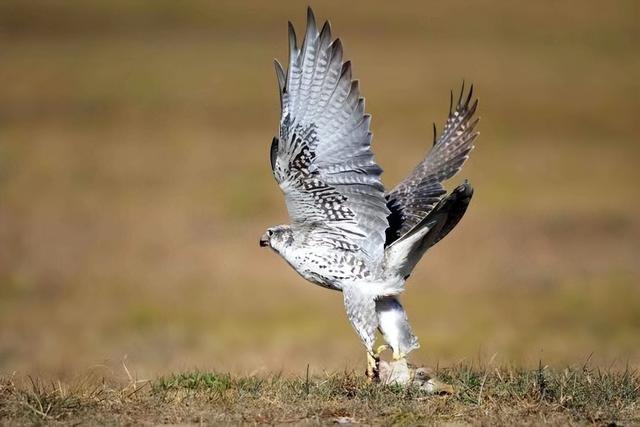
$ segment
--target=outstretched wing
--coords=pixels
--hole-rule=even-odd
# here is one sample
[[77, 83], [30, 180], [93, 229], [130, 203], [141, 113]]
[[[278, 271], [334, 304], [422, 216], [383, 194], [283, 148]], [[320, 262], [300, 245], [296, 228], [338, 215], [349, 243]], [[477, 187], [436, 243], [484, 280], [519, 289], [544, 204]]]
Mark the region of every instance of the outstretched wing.
[[472, 103], [473, 95], [472, 85], [465, 100], [463, 84], [455, 110], [453, 110], [453, 93], [451, 97], [451, 102], [448, 118], [442, 133], [437, 139], [434, 124], [434, 143], [432, 148], [421, 163], [400, 183], [386, 195], [387, 205], [391, 212], [389, 219], [389, 227], [386, 232], [387, 237], [385, 246], [389, 245], [409, 231], [421, 221], [447, 193], [441, 183], [457, 173], [468, 158], [470, 151], [474, 148], [473, 143], [478, 134], [475, 128], [479, 119], [473, 119], [478, 103], [476, 98]]
[[388, 211], [380, 178], [382, 171], [375, 161], [371, 149], [370, 116], [364, 113], [364, 99], [359, 95], [358, 81], [351, 81], [351, 62], [342, 62], [342, 46], [339, 39], [331, 40], [330, 25], [327, 21], [318, 33], [313, 13], [309, 7], [307, 28], [302, 47], [298, 49], [293, 26], [289, 22], [289, 65], [286, 73], [276, 60], [276, 72], [280, 89], [281, 117], [279, 138], [274, 138], [271, 149], [271, 162], [274, 175], [284, 193], [292, 225], [297, 232], [318, 243], [356, 251], [361, 250], [372, 260], [380, 259], [383, 254]]

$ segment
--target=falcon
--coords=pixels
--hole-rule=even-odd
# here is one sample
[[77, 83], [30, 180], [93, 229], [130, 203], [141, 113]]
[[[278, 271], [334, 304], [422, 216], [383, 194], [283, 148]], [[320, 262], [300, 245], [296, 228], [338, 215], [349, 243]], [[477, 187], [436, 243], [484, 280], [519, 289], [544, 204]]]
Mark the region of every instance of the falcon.
[[[466, 181], [448, 194], [441, 183], [458, 172], [468, 157], [478, 133], [475, 129], [479, 119], [473, 117], [479, 102], [473, 96], [473, 85], [466, 93], [463, 85], [455, 106], [452, 93], [448, 117], [442, 132], [438, 137], [434, 123], [433, 145], [424, 158], [403, 181], [386, 193], [381, 181], [382, 170], [375, 161], [371, 147], [370, 115], [365, 113], [365, 101], [360, 94], [358, 80], [352, 80], [352, 63], [343, 61], [343, 47], [340, 39], [332, 40], [331, 27], [327, 20], [319, 31], [312, 9], [307, 9], [307, 29], [300, 47], [292, 23], [288, 25], [289, 59], [286, 71], [278, 61], [274, 61], [279, 90], [281, 111], [279, 135], [272, 140], [270, 154], [272, 172], [285, 197], [290, 223], [269, 228], [260, 240], [260, 246], [271, 248], [305, 279], [323, 287], [342, 292], [347, 316], [367, 351], [367, 377], [377, 379], [381, 352], [391, 349], [395, 360], [401, 360], [419, 346], [399, 298], [411, 273], [426, 251], [446, 236], [464, 216], [474, 190]], [[374, 349], [377, 329], [387, 343]]]

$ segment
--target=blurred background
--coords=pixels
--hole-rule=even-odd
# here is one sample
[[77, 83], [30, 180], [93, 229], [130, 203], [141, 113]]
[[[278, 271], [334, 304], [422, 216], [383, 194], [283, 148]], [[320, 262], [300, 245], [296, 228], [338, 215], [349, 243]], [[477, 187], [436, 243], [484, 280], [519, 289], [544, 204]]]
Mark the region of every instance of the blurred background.
[[[227, 1], [4, 1], [0, 3], [0, 372], [70, 377], [96, 368], [120, 373], [122, 360], [140, 377], [196, 368], [245, 373], [268, 371], [303, 374], [308, 363], [312, 372], [364, 368], [364, 350], [345, 317], [341, 295], [304, 282], [276, 255], [258, 247], [258, 238], [268, 226], [288, 222], [283, 198], [271, 174], [267, 150], [277, 130], [279, 107], [272, 58], [287, 59], [287, 19], [303, 32], [307, 3]], [[441, 130], [448, 110], [449, 90], [459, 91], [463, 79], [474, 84], [480, 99], [480, 139], [462, 173], [450, 182], [449, 189], [467, 177], [477, 190], [469, 212], [456, 230], [425, 257], [410, 280], [403, 300], [423, 348], [411, 354], [415, 362], [442, 366], [492, 359], [514, 365], [595, 363], [604, 366], [640, 366], [640, 232], [639, 167], [640, 103], [639, 6], [637, 2], [311, 2], [319, 21], [332, 20], [334, 36], [341, 36], [373, 118], [374, 147], [387, 188], [395, 184], [420, 160], [431, 144], [433, 120]]]

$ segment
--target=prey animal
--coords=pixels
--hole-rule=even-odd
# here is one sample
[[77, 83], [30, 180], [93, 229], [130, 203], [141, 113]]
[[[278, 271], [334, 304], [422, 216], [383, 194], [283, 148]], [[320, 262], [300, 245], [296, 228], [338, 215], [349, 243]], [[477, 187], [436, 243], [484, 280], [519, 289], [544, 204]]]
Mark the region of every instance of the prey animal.
[[[400, 360], [419, 346], [399, 298], [412, 271], [426, 251], [446, 236], [463, 217], [473, 194], [472, 188], [466, 181], [448, 194], [441, 183], [458, 172], [468, 157], [478, 133], [475, 129], [479, 119], [474, 118], [478, 100], [473, 98], [473, 86], [465, 93], [464, 84], [455, 105], [452, 94], [448, 117], [442, 133], [438, 136], [434, 125], [433, 146], [423, 159], [403, 181], [386, 193], [381, 181], [382, 170], [375, 161], [371, 148], [370, 115], [365, 113], [365, 103], [360, 94], [358, 80], [352, 80], [352, 63], [343, 61], [343, 47], [340, 39], [333, 40], [328, 21], [319, 30], [311, 8], [307, 12], [307, 29], [300, 47], [293, 26], [289, 23], [289, 59], [286, 71], [278, 61], [274, 61], [279, 89], [281, 112], [279, 135], [273, 138], [270, 150], [271, 169], [284, 195], [291, 224], [272, 227], [260, 238], [260, 246], [271, 248], [305, 279], [326, 288], [342, 292], [347, 316], [365, 346], [367, 354], [367, 374], [372, 380], [378, 376], [380, 353], [388, 348], [392, 350], [394, 360]], [[387, 344], [374, 349], [377, 329]]]

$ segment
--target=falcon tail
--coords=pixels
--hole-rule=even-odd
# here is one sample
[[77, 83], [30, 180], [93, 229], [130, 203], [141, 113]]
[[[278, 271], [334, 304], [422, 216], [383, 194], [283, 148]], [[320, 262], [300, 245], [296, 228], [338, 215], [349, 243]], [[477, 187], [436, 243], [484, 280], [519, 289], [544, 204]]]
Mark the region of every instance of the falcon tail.
[[386, 264], [389, 271], [397, 272], [403, 277], [408, 277], [425, 252], [448, 234], [458, 223], [465, 214], [473, 194], [473, 188], [466, 181], [440, 201], [432, 211], [407, 233], [387, 247], [385, 251]]

